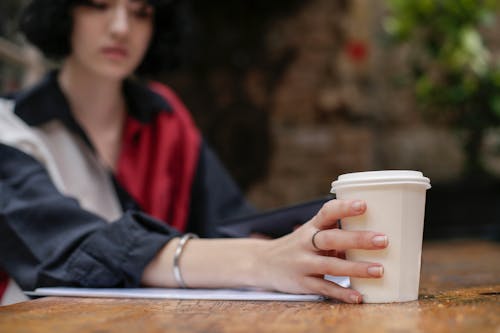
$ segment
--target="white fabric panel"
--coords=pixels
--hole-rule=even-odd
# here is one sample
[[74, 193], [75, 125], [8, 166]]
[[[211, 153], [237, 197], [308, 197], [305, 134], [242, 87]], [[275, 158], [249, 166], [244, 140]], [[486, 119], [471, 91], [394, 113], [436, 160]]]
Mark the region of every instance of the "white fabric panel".
[[[56, 120], [50, 122], [39, 128], [31, 128], [13, 113], [14, 102], [0, 98], [0, 142], [19, 149], [37, 159], [46, 167], [51, 178], [55, 185], [61, 192], [78, 200], [82, 207], [100, 216], [109, 222], [119, 218], [122, 213], [121, 207], [116, 195], [110, 176], [103, 164], [98, 160], [90, 149], [80, 138], [69, 132], [63, 124]], [[15, 282], [12, 279], [9, 283], [7, 292], [0, 301], [2, 305], [23, 301], [27, 299]]]

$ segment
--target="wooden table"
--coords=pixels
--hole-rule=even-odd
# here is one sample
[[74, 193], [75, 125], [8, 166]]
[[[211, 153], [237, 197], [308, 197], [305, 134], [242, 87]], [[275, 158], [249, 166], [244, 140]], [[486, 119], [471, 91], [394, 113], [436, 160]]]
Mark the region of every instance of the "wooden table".
[[244, 332], [447, 332], [486, 332], [500, 333], [500, 244], [477, 241], [428, 242], [424, 246], [420, 300], [396, 304], [372, 304], [352, 305], [333, 302], [252, 302], [230, 301], [198, 301], [118, 299], [63, 298], [48, 297], [0, 308], [0, 332], [48, 332], [52, 333], [85, 332]]

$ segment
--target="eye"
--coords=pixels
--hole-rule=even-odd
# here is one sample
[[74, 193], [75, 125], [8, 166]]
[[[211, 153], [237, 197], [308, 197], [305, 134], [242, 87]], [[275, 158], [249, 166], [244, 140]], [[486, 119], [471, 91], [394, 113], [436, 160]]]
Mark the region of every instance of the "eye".
[[94, 9], [101, 10], [107, 10], [110, 6], [110, 5], [109, 1], [103, 0], [81, 0], [80, 3], [81, 5], [89, 7]]
[[145, 2], [134, 1], [130, 2], [130, 10], [136, 18], [147, 19], [152, 17], [153, 15], [153, 7], [147, 4], [146, 2]]

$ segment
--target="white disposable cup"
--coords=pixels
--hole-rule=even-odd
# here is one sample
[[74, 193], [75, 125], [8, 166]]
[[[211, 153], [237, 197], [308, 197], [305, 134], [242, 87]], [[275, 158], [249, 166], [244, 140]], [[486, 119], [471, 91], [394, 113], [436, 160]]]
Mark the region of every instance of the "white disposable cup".
[[367, 205], [367, 210], [363, 215], [341, 219], [342, 229], [351, 231], [366, 230], [384, 233], [388, 236], [389, 244], [387, 248], [382, 250], [346, 250], [346, 258], [351, 261], [381, 263], [384, 267], [384, 274], [382, 278], [351, 278], [351, 287], [361, 293], [365, 303], [404, 302], [418, 299], [425, 206], [426, 190], [430, 188], [430, 181], [421, 172], [404, 170], [387, 170], [350, 173], [339, 176], [337, 180], [333, 182], [331, 192], [336, 194], [337, 199], [352, 200], [364, 200]]

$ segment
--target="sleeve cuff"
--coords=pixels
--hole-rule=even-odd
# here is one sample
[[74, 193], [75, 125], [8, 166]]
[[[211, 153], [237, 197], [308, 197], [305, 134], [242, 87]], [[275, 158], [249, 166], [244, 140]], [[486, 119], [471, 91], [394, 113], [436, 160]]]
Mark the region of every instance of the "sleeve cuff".
[[87, 287], [136, 287], [140, 285], [143, 272], [148, 263], [152, 260], [165, 244], [173, 238], [179, 236], [180, 232], [145, 214], [138, 212], [127, 212], [120, 219], [88, 238], [78, 251], [73, 254], [68, 263], [68, 271], [73, 275], [71, 280], [78, 281], [80, 285]]

